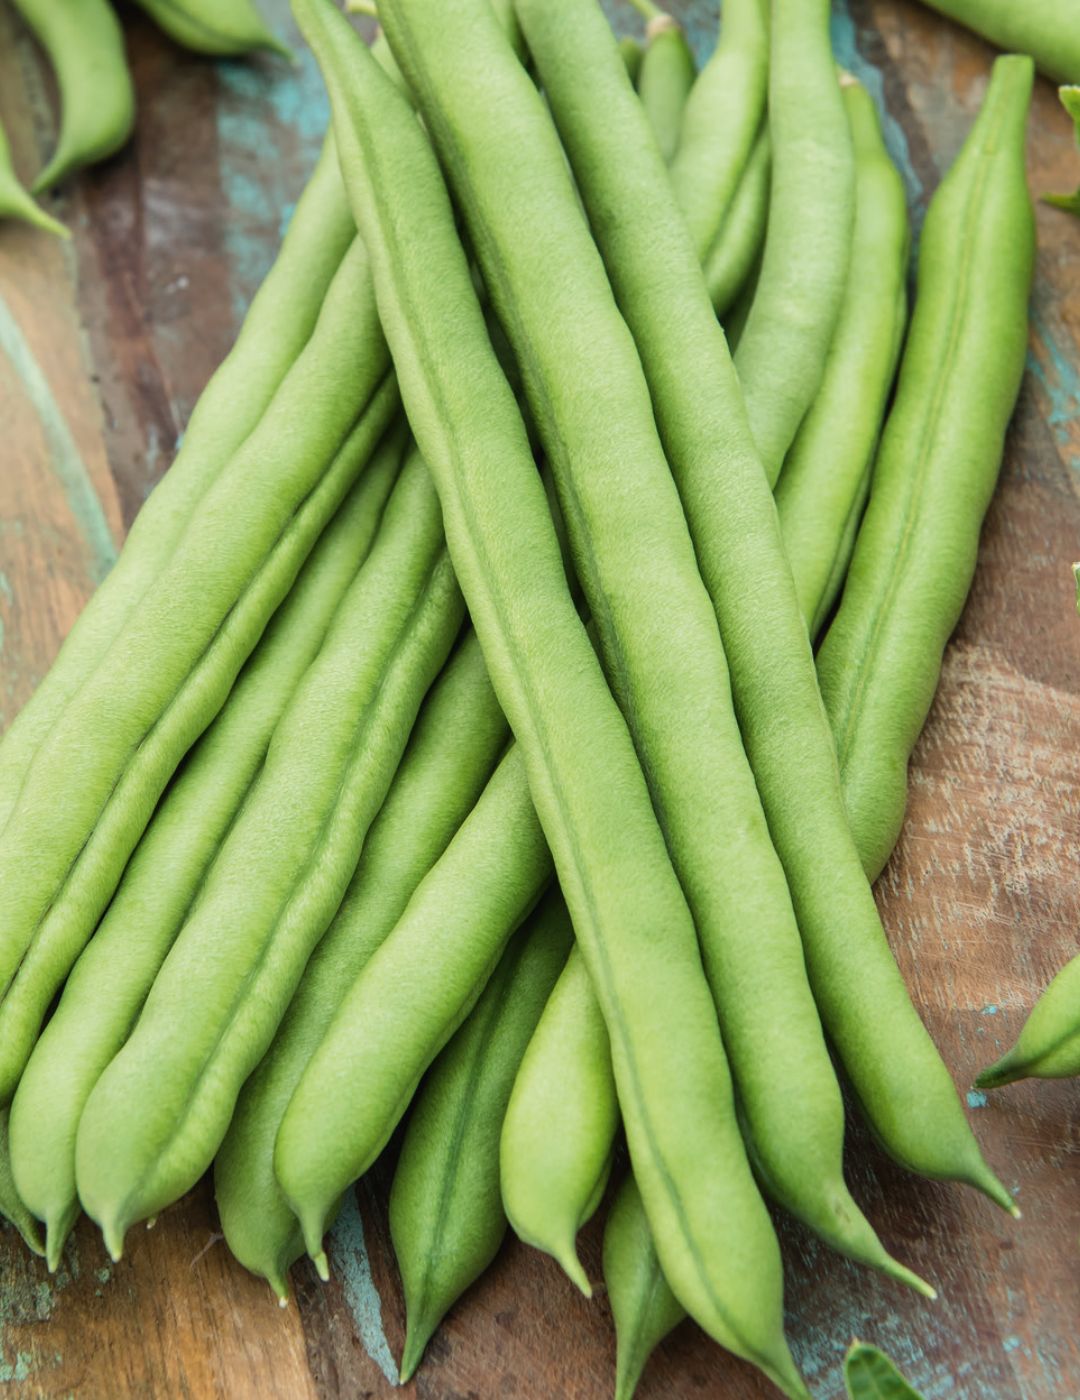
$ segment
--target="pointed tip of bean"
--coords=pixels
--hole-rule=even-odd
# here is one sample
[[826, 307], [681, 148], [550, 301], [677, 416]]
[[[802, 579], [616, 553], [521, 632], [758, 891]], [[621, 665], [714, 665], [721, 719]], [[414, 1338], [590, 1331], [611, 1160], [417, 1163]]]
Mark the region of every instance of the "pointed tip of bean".
[[123, 1249], [126, 1227], [118, 1222], [110, 1222], [102, 1225], [102, 1233], [108, 1254], [114, 1264], [121, 1261], [123, 1254]]
[[323, 1283], [329, 1282], [330, 1274], [327, 1255], [324, 1249], [321, 1248], [311, 1256], [318, 1276]]
[[553, 1251], [553, 1256], [565, 1274], [586, 1298], [591, 1299], [593, 1295], [592, 1285], [578, 1257], [574, 1243], [572, 1242], [567, 1246]]
[[410, 1315], [407, 1310], [406, 1336], [399, 1371], [399, 1384], [406, 1384], [412, 1378], [420, 1364], [429, 1340], [438, 1321], [429, 1323], [426, 1317], [418, 1324], [415, 1311]]
[[995, 1063], [982, 1071], [975, 1079], [975, 1087], [979, 1089], [993, 1089], [1003, 1087], [1025, 1077], [1027, 1073], [1027, 1066], [1021, 1062], [1014, 1049], [1010, 1051]]
[[290, 1299], [290, 1290], [287, 1276], [283, 1274], [276, 1274], [268, 1278], [268, 1283], [281, 1308], [288, 1307]]
[[48, 1272], [54, 1275], [57, 1271], [62, 1258], [62, 1254], [67, 1235], [66, 1231], [59, 1231], [52, 1222], [46, 1224], [46, 1238], [44, 1255]]
[[884, 1271], [897, 1281], [906, 1285], [929, 1301], [937, 1301], [939, 1295], [937, 1289], [911, 1269], [889, 1256], [889, 1265]]
[[986, 1164], [982, 1162], [979, 1170], [972, 1175], [969, 1182], [1016, 1220], [1020, 1218], [1020, 1211], [1012, 1195]]

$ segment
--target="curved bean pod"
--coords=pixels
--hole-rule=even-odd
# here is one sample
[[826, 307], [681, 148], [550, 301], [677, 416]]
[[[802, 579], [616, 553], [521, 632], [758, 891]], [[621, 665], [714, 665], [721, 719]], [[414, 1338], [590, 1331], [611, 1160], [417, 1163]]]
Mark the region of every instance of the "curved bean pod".
[[337, 910], [357, 863], [362, 842], [393, 778], [424, 694], [446, 658], [462, 621], [463, 605], [444, 546], [438, 501], [423, 462], [415, 451], [403, 466], [370, 556], [343, 600], [329, 634], [275, 729], [262, 772], [206, 878], [204, 889], [162, 966], [131, 1037], [95, 1085], [80, 1121], [76, 1144], [76, 1179], [84, 1209], [101, 1225], [110, 1254], [119, 1258], [126, 1228], [179, 1198], [209, 1166], [229, 1126], [239, 1090], [266, 1051], [316, 944]]
[[[461, 0], [421, 13], [413, 0], [395, 0], [382, 11], [387, 40], [411, 86], [456, 192], [489, 291], [521, 365], [526, 391], [553, 473], [576, 567], [599, 633], [609, 676], [628, 721], [680, 874], [697, 861], [678, 861], [682, 850], [725, 854], [721, 877], [704, 870], [694, 894], [712, 902], [732, 873], [725, 846], [729, 799], [763, 840], [744, 845], [774, 873], [761, 900], [780, 898], [801, 960], [786, 889], [759, 810], [743, 813], [747, 801], [758, 802], [731, 708], [722, 645], [656, 426], [638, 355], [577, 202], [562, 151], [543, 103], [481, 0]], [[668, 1255], [668, 1273], [713, 1335], [763, 1368], [793, 1394], [803, 1391], [782, 1334], [782, 1283], [776, 1238], [748, 1165], [735, 1117], [722, 1045], [691, 941], [685, 970], [698, 979], [677, 1006], [696, 1051], [683, 1059], [677, 1118], [696, 1100], [696, 1115], [682, 1125], [714, 1168], [717, 1181], [679, 1170], [659, 1152], [656, 1139], [627, 1108], [628, 1068], [615, 1044], [613, 1057], [635, 1170]], [[613, 38], [606, 32], [623, 86], [631, 90]], [[481, 63], [487, 79], [482, 94], [468, 75]], [[686, 1081], [691, 1058], [703, 1099]], [[555, 288], [549, 274], [554, 256], [562, 269]], [[641, 565], [644, 540], [655, 578]], [[519, 236], [522, 226], [535, 230], [526, 247]], [[650, 155], [660, 160], [655, 143], [643, 138]], [[527, 165], [512, 153], [529, 150]]]
[[759, 284], [735, 356], [750, 423], [771, 486], [775, 484], [788, 448], [816, 395], [841, 304], [846, 281], [854, 215], [854, 161], [851, 134], [836, 75], [829, 34], [829, 0], [772, 0], [768, 110], [772, 158], [770, 212]]
[[[847, 824], [832, 737], [820, 699], [808, 639], [781, 539], [776, 512], [740, 400], [738, 383], [662, 163], [642, 132], [642, 119], [605, 26], [595, 23], [587, 46], [584, 26], [597, 18], [589, 3], [564, 0], [555, 13], [535, 0], [517, 0], [518, 10], [566, 146], [588, 214], [650, 383], [656, 416], [724, 637], [741, 734], [795, 907], [810, 980], [823, 1021], [881, 1136], [900, 1159], [923, 1172], [975, 1183], [1008, 1210], [1014, 1202], [983, 1161], [953, 1083], [906, 993]], [[657, 1243], [673, 1291], [681, 1297], [659, 1228]], [[702, 941], [706, 958], [729, 951]], [[636, 1162], [635, 1173], [648, 1209], [649, 1196]], [[736, 1003], [732, 1010], [749, 1018], [753, 1007]]]
[[239, 56], [261, 48], [288, 58], [292, 57], [290, 49], [267, 28], [252, 0], [135, 0], [165, 33], [182, 45], [197, 52], [215, 56]]
[[1080, 1075], [1080, 955], [1061, 969], [1045, 990], [1029, 1016], [1014, 1047], [998, 1061], [979, 1075], [975, 1083], [981, 1088], [996, 1088], [1026, 1077], [1061, 1078]]
[[405, 1296], [407, 1328], [400, 1370], [402, 1383], [411, 1379], [428, 1341], [447, 1311], [494, 1259], [506, 1230], [499, 1189], [499, 1134], [517, 1067], [574, 940], [565, 904], [555, 888], [510, 943], [472, 1011], [432, 1067], [417, 1096], [402, 1143], [389, 1200], [389, 1224]]
[[576, 1253], [576, 1234], [598, 1207], [610, 1174], [619, 1116], [609, 1037], [583, 958], [575, 948], [553, 991], [522, 1061], [506, 1111], [500, 1146], [500, 1170], [503, 1207], [513, 1229], [522, 1240], [552, 1255], [587, 1298], [593, 1291]]
[[[366, 252], [357, 239], [337, 274], [311, 339], [257, 428], [198, 506], [176, 551], [93, 675], [69, 702], [33, 759], [18, 802], [0, 839], [0, 878], [7, 914], [0, 940], [0, 1103], [11, 1096], [51, 998], [92, 933], [170, 776], [225, 700], [236, 675], [320, 534], [367, 460], [366, 454], [339, 451], [351, 430], [377, 441], [396, 408], [397, 393], [377, 324]], [[357, 403], [368, 406], [355, 429]]]
[[[671, 1237], [686, 1244], [679, 1269], [695, 1282], [695, 1299], [713, 1323], [718, 1311], [750, 1354], [764, 1357], [800, 1396], [776, 1317], [770, 1276], [763, 1312], [760, 1288], [726, 1314], [709, 1292], [718, 1260], [726, 1265], [733, 1235], [721, 1223], [745, 1205], [739, 1170], [715, 1096], [727, 1073], [688, 909], [672, 870], [628, 730], [606, 684], [568, 590], [556, 535], [517, 405], [494, 359], [437, 161], [406, 103], [384, 79], [353, 32], [328, 3], [294, 0], [294, 7], [327, 75], [354, 208], [373, 253], [381, 317], [405, 383], [409, 418], [438, 481], [450, 546], [497, 693], [520, 745], [533, 795], [610, 1033], [624, 1119], [650, 1171], [653, 1200], [664, 1204]], [[486, 6], [464, 16], [462, 53], [482, 34], [479, 70], [491, 75], [488, 48], [507, 44]], [[716, 1168], [706, 1179], [697, 1168], [703, 1154]], [[775, 1251], [771, 1230], [754, 1243]], [[540, 100], [522, 71], [529, 103]], [[481, 422], [475, 414], [478, 395], [486, 408]], [[440, 7], [427, 18], [440, 22], [447, 13]], [[694, 1246], [689, 1242], [683, 1209], [689, 1215]], [[754, 1224], [759, 1201], [749, 1197]]]
[[632, 82], [636, 82], [639, 73], [643, 55], [643, 48], [639, 41], [631, 36], [625, 36], [619, 40], [619, 48], [629, 76]]
[[626, 1175], [609, 1209], [603, 1237], [603, 1271], [616, 1330], [617, 1347], [615, 1400], [631, 1400], [647, 1361], [653, 1350], [687, 1315], [669, 1287], [663, 1273], [641, 1197], [632, 1173]]
[[70, 238], [69, 230], [40, 207], [29, 192], [19, 180], [13, 165], [9, 141], [1, 123], [0, 126], [0, 219], [11, 218], [23, 221], [41, 230], [54, 233], [63, 238]]
[[695, 63], [682, 27], [668, 14], [660, 13], [649, 20], [646, 27], [646, 44], [636, 78], [638, 92], [664, 160], [671, 161], [678, 145], [686, 102], [695, 80]]
[[[342, 1192], [371, 1167], [410, 1103], [422, 1075], [470, 1011], [512, 934], [536, 903], [551, 875], [551, 859], [531, 802], [521, 753], [516, 745], [504, 756], [472, 812], [413, 894], [392, 933], [382, 943], [340, 1001], [327, 1031], [307, 1062], [281, 1120], [274, 1153], [275, 1174], [302, 1227], [306, 1247], [325, 1278], [327, 1265], [321, 1241]], [[350, 1111], [343, 1121], [338, 1093], [362, 1084], [362, 1097], [350, 1097]]]
[[411, 896], [475, 805], [508, 736], [508, 727], [493, 692], [475, 633], [468, 631], [427, 697], [393, 783], [365, 841], [357, 868], [337, 914], [315, 951], [269, 1050], [244, 1086], [215, 1163], [215, 1193], [226, 1243], [244, 1266], [267, 1279], [282, 1302], [288, 1297], [288, 1268], [305, 1252], [299, 1225], [273, 1174], [273, 1152], [278, 1129], [292, 1093], [350, 986], [401, 917]]
[[1026, 0], [1021, 6], [1009, 0], [924, 0], [930, 7], [973, 30], [1007, 53], [1020, 53], [1032, 56], [1039, 68], [1056, 83], [1080, 84], [1080, 15], [1070, 0]]
[[277, 258], [252, 303], [234, 346], [205, 389], [194, 409], [177, 457], [136, 517], [119, 557], [74, 624], [53, 665], [0, 741], [0, 832], [5, 825], [36, 750], [71, 697], [93, 671], [149, 587], [168, 562], [198, 502], [258, 422], [285, 375], [311, 336], [329, 285], [356, 233], [341, 181], [332, 133], [328, 133], [316, 167], [298, 202]]
[[768, 218], [771, 165], [771, 150], [767, 122], [763, 124], [756, 139], [725, 218], [712, 245], [705, 256], [703, 268], [708, 291], [717, 316], [723, 320], [748, 283], [765, 241]]
[[[335, 611], [371, 546], [402, 456], [403, 431], [391, 432], [323, 535], [236, 682], [221, 713], [195, 746], [159, 805], [98, 928], [69, 975], [59, 1003], [24, 1068], [11, 1109], [12, 1166], [28, 1205], [46, 1225], [49, 1267], [55, 1270], [66, 1238], [78, 1214], [74, 1144], [79, 1121], [91, 1089], [127, 1039], [165, 957], [190, 912], [210, 866], [261, 768], [275, 725], [325, 637]], [[357, 434], [348, 450], [367, 451], [370, 445]]]
[[975, 572], [980, 530], [1000, 470], [1005, 434], [1019, 391], [1027, 347], [1027, 308], [1034, 263], [1034, 222], [1024, 163], [1027, 114], [1033, 77], [1030, 59], [1007, 58], [996, 61], [983, 107], [956, 162], [932, 199], [920, 241], [918, 293], [895, 398], [874, 467], [870, 496], [837, 614], [821, 645], [817, 663], [821, 692], [835, 736], [845, 803], [863, 866], [871, 880], [884, 868], [898, 837], [906, 804], [908, 760], [934, 697], [946, 643], [959, 619]]
[[842, 587], [869, 487], [871, 467], [906, 328], [909, 230], [904, 184], [885, 147], [873, 99], [855, 79], [845, 78], [842, 89], [852, 128], [856, 165], [856, 218], [847, 286], [819, 392], [788, 454], [775, 493], [784, 545], [792, 568], [799, 603], [812, 640], [816, 638]]
[[670, 164], [673, 189], [688, 224], [698, 257], [704, 262], [717, 240], [745, 178], [764, 115], [768, 73], [768, 0], [727, 0], [723, 7], [718, 45], [693, 84], [686, 101], [676, 151]]
[[134, 91], [126, 59], [121, 26], [108, 0], [68, 0], [60, 5], [53, 0], [14, 0], [15, 7], [41, 44], [55, 73], [60, 101], [59, 131], [54, 152], [31, 186], [34, 195], [50, 189], [80, 167], [106, 159], [127, 142], [134, 126], [135, 110]]
[[9, 1127], [9, 1110], [3, 1106], [0, 1110], [0, 1216], [10, 1222], [19, 1233], [29, 1249], [36, 1255], [44, 1256], [45, 1248], [40, 1236], [39, 1223], [20, 1196], [13, 1176], [10, 1152]]

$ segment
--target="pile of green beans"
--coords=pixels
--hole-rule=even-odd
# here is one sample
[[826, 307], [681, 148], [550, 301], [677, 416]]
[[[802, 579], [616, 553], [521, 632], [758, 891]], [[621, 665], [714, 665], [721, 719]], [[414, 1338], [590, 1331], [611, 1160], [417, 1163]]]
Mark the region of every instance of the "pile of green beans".
[[[1023, 365], [1034, 236], [1022, 156], [1033, 64], [1021, 56], [998, 59], [977, 121], [926, 214], [910, 329], [906, 195], [869, 90], [834, 66], [825, 0], [727, 0], [715, 52], [699, 71], [680, 25], [646, 0], [644, 43], [615, 39], [596, 0], [381, 0], [375, 57], [330, 0], [292, 0], [330, 92], [333, 126], [270, 276], [120, 557], [0, 750], [0, 1211], [54, 1270], [80, 1209], [97, 1222], [116, 1261], [132, 1223], [156, 1217], [210, 1170], [227, 1247], [285, 1303], [300, 1259], [329, 1277], [328, 1235], [348, 1193], [401, 1132], [388, 1216], [408, 1314], [401, 1377], [410, 1379], [442, 1318], [494, 1260], [508, 1226], [593, 1297], [577, 1235], [604, 1204], [603, 1274], [617, 1334], [615, 1397], [630, 1400], [655, 1346], [688, 1316], [790, 1398], [810, 1395], [784, 1336], [782, 1255], [766, 1197], [840, 1252], [933, 1299], [933, 1287], [891, 1256], [846, 1185], [841, 1073], [882, 1146], [911, 1171], [970, 1184], [1015, 1216], [1012, 1194], [983, 1159], [949, 1074], [906, 991], [870, 890], [900, 832], [908, 761], [968, 589]], [[1051, 984], [1016, 1045], [979, 1083], [1080, 1072], [1079, 959]], [[262, 43], [247, 4], [139, 0], [178, 39], [218, 54]]]

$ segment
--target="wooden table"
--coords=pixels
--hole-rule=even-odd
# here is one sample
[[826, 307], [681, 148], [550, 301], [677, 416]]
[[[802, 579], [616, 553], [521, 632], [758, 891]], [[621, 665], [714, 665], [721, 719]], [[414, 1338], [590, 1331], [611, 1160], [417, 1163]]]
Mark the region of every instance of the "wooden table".
[[[138, 136], [126, 154], [79, 180], [55, 205], [76, 233], [71, 247], [11, 224], [0, 228], [0, 720], [6, 724], [31, 691], [148, 491], [168, 464], [196, 396], [230, 344], [245, 306], [266, 268], [325, 125], [325, 98], [309, 54], [293, 73], [271, 63], [213, 65], [173, 49], [136, 15], [127, 18], [139, 100]], [[947, 657], [939, 698], [915, 757], [906, 833], [877, 891], [888, 930], [909, 985], [961, 1087], [1013, 1039], [1038, 992], [1078, 944], [1080, 920], [1080, 633], [1068, 564], [1080, 553], [1080, 223], [1043, 206], [1029, 365], [971, 600]], [[0, 1252], [0, 1394], [116, 1400], [120, 1397], [385, 1397], [403, 1338], [403, 1306], [386, 1227], [386, 1169], [360, 1185], [334, 1235], [330, 1285], [298, 1266], [295, 1305], [283, 1311], [227, 1254], [205, 1183], [112, 1267], [94, 1230], [83, 1220], [55, 1279], [5, 1232]], [[983, 1146], [1025, 1210], [1017, 1226], [969, 1190], [911, 1179], [882, 1159], [858, 1124], [849, 1132], [851, 1185], [890, 1248], [940, 1286], [941, 1302], [931, 1306], [828, 1253], [793, 1222], [781, 1219], [792, 1343], [817, 1396], [838, 1396], [841, 1351], [856, 1334], [887, 1347], [931, 1400], [1073, 1400], [1080, 1395], [1080, 1084], [1060, 1083], [967, 1097]], [[446, 1320], [410, 1393], [428, 1400], [609, 1396], [615, 1347], [604, 1293], [586, 1304], [547, 1259], [509, 1242], [493, 1268]], [[990, 50], [906, 0], [851, 0], [835, 12], [836, 51], [885, 104], [889, 142], [906, 175], [916, 218], [961, 142], [983, 90]], [[34, 48], [7, 11], [0, 8], [0, 108], [22, 169], [35, 170], [51, 136], [48, 87]], [[641, 1397], [766, 1397], [765, 1383], [684, 1323], [649, 1365]], [[1076, 187], [1080, 163], [1050, 85], [1037, 85], [1028, 162], [1034, 192]], [[716, 0], [682, 11], [699, 52], [710, 47]], [[591, 1278], [599, 1279], [598, 1232], [589, 1230], [583, 1254]], [[266, 5], [280, 31], [295, 38], [284, 0]]]

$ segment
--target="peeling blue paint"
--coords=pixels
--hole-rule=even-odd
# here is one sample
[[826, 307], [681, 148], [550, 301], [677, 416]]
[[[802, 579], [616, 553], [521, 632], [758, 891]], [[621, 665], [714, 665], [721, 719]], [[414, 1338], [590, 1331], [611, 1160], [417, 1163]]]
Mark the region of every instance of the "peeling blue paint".
[[[1056, 439], [1060, 447], [1072, 447], [1075, 441], [1073, 429], [1080, 420], [1080, 373], [1074, 360], [1075, 348], [1069, 354], [1058, 345], [1053, 334], [1035, 306], [1031, 310], [1032, 326], [1045, 354], [1045, 360], [1029, 348], [1027, 367], [1035, 377], [1048, 398], [1050, 407], [1047, 423], [1054, 431]], [[1074, 453], [1069, 456], [1070, 465], [1080, 470], [1080, 455]]]
[[986, 1094], [979, 1091], [969, 1091], [966, 1096], [966, 1100], [970, 1109], [977, 1109], [985, 1107], [988, 1101]]
[[346, 1192], [345, 1202], [330, 1236], [330, 1251], [334, 1270], [341, 1278], [344, 1293], [360, 1339], [368, 1354], [395, 1387], [398, 1382], [398, 1371], [382, 1326], [380, 1297], [374, 1283], [355, 1191]]

